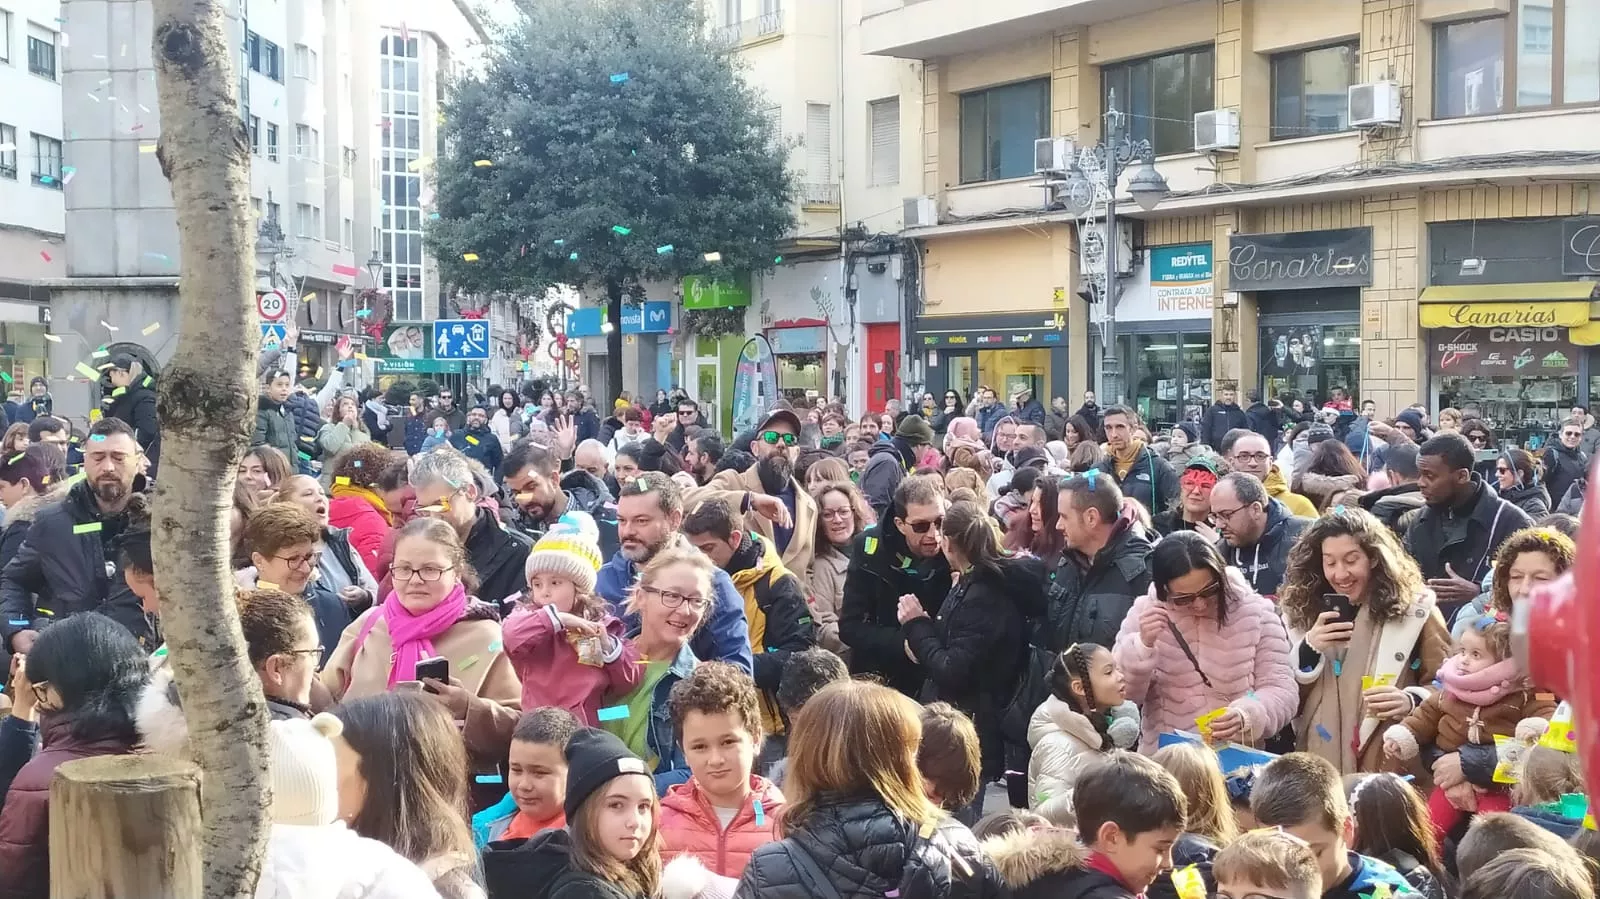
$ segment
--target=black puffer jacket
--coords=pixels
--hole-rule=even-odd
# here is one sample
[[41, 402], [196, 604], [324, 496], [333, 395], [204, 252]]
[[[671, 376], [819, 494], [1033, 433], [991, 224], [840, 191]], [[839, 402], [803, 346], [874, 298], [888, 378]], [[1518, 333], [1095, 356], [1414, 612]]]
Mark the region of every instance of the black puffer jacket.
[[481, 581], [477, 594], [485, 601], [505, 611], [502, 604], [505, 599], [523, 591], [526, 585], [524, 568], [532, 543], [525, 535], [501, 525], [496, 515], [488, 509], [478, 508], [476, 520], [468, 534], [464, 546], [468, 560]]
[[[1178, 475], [1170, 463], [1156, 454], [1152, 448], [1145, 446], [1140, 451], [1125, 477], [1116, 480], [1124, 496], [1135, 499], [1152, 515], [1164, 511], [1172, 506], [1179, 494]], [[1112, 469], [1112, 463], [1106, 462], [1106, 466]]]
[[1122, 623], [1137, 597], [1144, 596], [1150, 587], [1149, 558], [1153, 544], [1126, 520], [1119, 522], [1109, 542], [1092, 560], [1070, 549], [1063, 553], [1048, 594], [1047, 631], [1043, 643], [1058, 652], [1074, 643], [1089, 642], [1112, 647]]
[[899, 899], [988, 899], [1005, 895], [1000, 879], [969, 830], [954, 819], [944, 819], [927, 839], [918, 836], [918, 826], [895, 815], [881, 801], [822, 796], [804, 822], [789, 822], [787, 838], [759, 847], [751, 857], [734, 895], [740, 899], [815, 899], [826, 894], [794, 859], [803, 852], [843, 899], [876, 899], [897, 893]]
[[1535, 520], [1550, 513], [1550, 498], [1543, 485], [1537, 484], [1527, 484], [1500, 492], [1500, 497], [1516, 506]]
[[1403, 520], [1408, 513], [1420, 509], [1424, 503], [1419, 487], [1414, 481], [1363, 494], [1358, 501], [1359, 505], [1372, 513], [1398, 536], [1404, 537], [1406, 526]]
[[937, 617], [911, 619], [903, 627], [907, 641], [928, 676], [924, 700], [945, 700], [973, 717], [982, 750], [982, 770], [985, 780], [998, 777], [1004, 772], [1005, 758], [999, 718], [1014, 692], [1025, 656], [1026, 619], [1044, 610], [1044, 565], [1035, 558], [1003, 560], [1000, 575], [976, 568], [963, 577], [946, 598]]
[[296, 465], [297, 453], [303, 453], [314, 458], [320, 457], [321, 450], [317, 437], [324, 422], [314, 397], [299, 393], [291, 393], [283, 408], [291, 415], [296, 434], [295, 451], [289, 454], [291, 466]]
[[534, 896], [543, 899], [636, 899], [632, 895], [594, 875], [576, 868], [571, 858], [572, 842], [566, 829], [543, 831], [531, 838], [490, 843], [482, 857], [488, 899], [527, 899]]
[[1563, 497], [1570, 486], [1575, 480], [1586, 476], [1589, 459], [1580, 449], [1569, 449], [1558, 442], [1552, 442], [1546, 449], [1542, 460], [1545, 471], [1544, 480], [1550, 497]]
[[907, 659], [904, 650], [905, 637], [897, 618], [898, 598], [905, 594], [915, 594], [926, 612], [936, 617], [951, 587], [950, 567], [941, 553], [929, 558], [912, 558], [904, 538], [890, 517], [889, 523], [871, 526], [854, 540], [844, 584], [840, 615], [840, 638], [851, 650], [849, 662], [851, 673], [878, 675], [888, 685], [911, 697], [919, 696], [926, 675], [921, 666]]

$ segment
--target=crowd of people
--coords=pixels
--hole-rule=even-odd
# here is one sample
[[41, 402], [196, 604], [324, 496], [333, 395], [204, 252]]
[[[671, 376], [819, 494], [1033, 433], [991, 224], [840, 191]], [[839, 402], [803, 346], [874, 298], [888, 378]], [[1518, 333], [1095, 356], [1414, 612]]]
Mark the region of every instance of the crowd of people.
[[[852, 417], [839, 402], [783, 401], [738, 434], [680, 390], [595, 406], [589, 393], [532, 382], [468, 398], [419, 384], [364, 389], [347, 347], [326, 382], [282, 370], [265, 358], [255, 440], [239, 466], [230, 527], [239, 619], [270, 719], [271, 835], [258, 895], [505, 897], [1180, 897], [1184, 899], [1592, 897], [1600, 842], [1587, 811], [1567, 704], [1531, 681], [1509, 648], [1512, 605], [1571, 569], [1595, 423], [1577, 408], [1541, 454], [1501, 445], [1471, 410], [1409, 408], [1384, 421], [1373, 405], [1219, 395], [1196, 419], [1153, 434], [1132, 409], [981, 390], [970, 404], [954, 391]], [[7, 431], [0, 466], [0, 630], [10, 670], [0, 729], [0, 899], [49, 895], [50, 777], [64, 761], [115, 753], [188, 754], [180, 696], [166, 663], [147, 512], [160, 436], [125, 389], [79, 439], [36, 392], [31, 425]], [[116, 358], [112, 384], [148, 390], [133, 360]]]

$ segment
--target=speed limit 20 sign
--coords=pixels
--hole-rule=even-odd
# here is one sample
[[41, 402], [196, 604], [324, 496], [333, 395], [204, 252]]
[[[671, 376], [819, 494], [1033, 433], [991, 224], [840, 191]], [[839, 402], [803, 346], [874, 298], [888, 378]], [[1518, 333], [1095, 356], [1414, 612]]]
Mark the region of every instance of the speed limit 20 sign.
[[263, 321], [274, 322], [281, 320], [286, 316], [288, 309], [287, 299], [284, 293], [275, 289], [259, 293], [257, 301], [258, 311]]

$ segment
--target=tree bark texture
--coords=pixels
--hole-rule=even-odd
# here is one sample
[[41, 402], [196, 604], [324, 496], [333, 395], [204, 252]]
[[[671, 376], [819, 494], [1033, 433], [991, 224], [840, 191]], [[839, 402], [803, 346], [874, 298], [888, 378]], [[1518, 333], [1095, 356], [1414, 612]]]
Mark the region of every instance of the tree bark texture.
[[[623, 286], [618, 280], [609, 280], [606, 285], [607, 291], [607, 304], [606, 317], [612, 328], [606, 335], [607, 343], [607, 393], [603, 396], [597, 391], [593, 391], [596, 407], [603, 417], [611, 412], [612, 403], [623, 389], [623, 360], [622, 356], [623, 338], [621, 322], [623, 296]], [[585, 375], [580, 372], [579, 381], [583, 381]]]
[[259, 680], [249, 664], [238, 618], [228, 548], [228, 519], [237, 466], [253, 432], [258, 388], [254, 376], [259, 340], [254, 298], [254, 228], [249, 213], [249, 148], [236, 94], [238, 55], [226, 0], [154, 0], [154, 50], [162, 126], [157, 155], [174, 194], [181, 255], [177, 345], [160, 381], [158, 408], [163, 447], [157, 496], [153, 506], [152, 545], [164, 630], [189, 732], [191, 755], [203, 771], [201, 840], [205, 897], [252, 897], [265, 853], [270, 795], [265, 704]]
[[192, 763], [159, 756], [108, 755], [67, 762], [57, 769], [50, 791], [51, 899], [121, 899], [125, 897], [167, 897], [171, 899], [197, 899], [201, 896], [200, 815], [200, 772]]

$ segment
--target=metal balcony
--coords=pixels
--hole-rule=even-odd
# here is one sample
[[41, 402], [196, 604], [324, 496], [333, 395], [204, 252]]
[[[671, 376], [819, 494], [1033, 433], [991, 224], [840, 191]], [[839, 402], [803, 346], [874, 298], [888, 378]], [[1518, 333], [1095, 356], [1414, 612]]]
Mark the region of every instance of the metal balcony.
[[838, 206], [840, 202], [840, 185], [836, 183], [802, 182], [800, 186], [801, 201], [804, 206]]
[[784, 13], [781, 7], [755, 17], [716, 28], [712, 38], [714, 43], [721, 47], [732, 49], [760, 39], [782, 34], [784, 29]]

